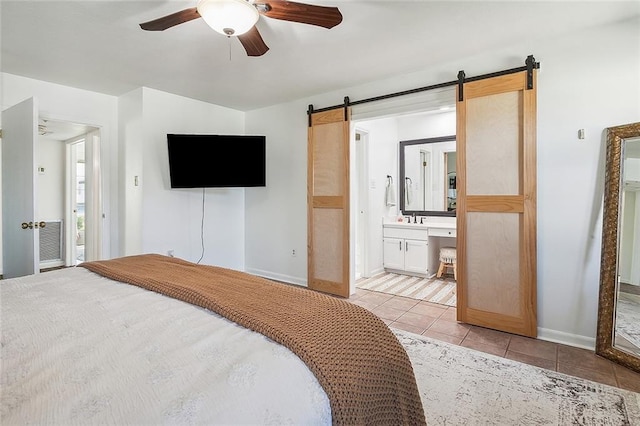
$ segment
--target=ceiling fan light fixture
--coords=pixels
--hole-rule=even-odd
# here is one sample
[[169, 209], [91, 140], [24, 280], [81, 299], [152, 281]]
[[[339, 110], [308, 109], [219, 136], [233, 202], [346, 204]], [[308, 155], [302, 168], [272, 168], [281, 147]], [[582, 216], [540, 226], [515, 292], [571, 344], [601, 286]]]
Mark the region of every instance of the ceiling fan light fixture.
[[207, 24], [217, 32], [224, 35], [231, 36], [238, 36], [243, 34], [250, 30], [257, 22], [259, 18], [259, 13], [253, 5], [246, 0], [200, 0], [197, 6], [197, 11]]

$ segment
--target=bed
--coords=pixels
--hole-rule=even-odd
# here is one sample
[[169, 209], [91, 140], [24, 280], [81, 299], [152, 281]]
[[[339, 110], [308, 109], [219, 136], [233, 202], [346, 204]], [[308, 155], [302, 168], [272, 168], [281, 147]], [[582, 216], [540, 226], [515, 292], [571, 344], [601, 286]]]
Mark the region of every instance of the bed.
[[426, 424], [411, 364], [401, 344], [382, 321], [366, 310], [341, 299], [229, 269], [196, 264], [154, 253], [93, 262], [31, 276], [0, 281], [0, 341], [1, 369], [0, 424], [26, 424], [346, 424]]

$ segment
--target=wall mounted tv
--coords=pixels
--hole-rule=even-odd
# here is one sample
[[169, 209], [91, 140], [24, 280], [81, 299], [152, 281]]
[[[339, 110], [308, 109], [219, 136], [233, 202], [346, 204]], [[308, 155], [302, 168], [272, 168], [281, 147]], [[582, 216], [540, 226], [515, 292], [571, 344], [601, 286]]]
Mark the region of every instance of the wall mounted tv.
[[266, 136], [238, 135], [176, 134], [167, 134], [170, 181], [171, 188], [243, 187], [266, 187]]

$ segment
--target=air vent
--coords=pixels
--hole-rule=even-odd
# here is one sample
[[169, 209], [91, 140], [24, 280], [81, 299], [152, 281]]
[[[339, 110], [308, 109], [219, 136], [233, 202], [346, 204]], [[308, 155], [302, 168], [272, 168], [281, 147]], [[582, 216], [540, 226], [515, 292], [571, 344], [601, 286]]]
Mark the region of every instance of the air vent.
[[45, 227], [40, 229], [39, 233], [40, 249], [40, 263], [60, 261], [64, 260], [63, 257], [63, 223], [61, 219], [56, 221], [47, 221]]

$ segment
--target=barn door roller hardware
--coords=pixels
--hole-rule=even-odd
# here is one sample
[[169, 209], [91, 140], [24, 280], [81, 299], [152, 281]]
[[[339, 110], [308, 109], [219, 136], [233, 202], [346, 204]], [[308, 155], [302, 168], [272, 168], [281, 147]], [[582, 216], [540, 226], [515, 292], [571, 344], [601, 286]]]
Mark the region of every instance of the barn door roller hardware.
[[527, 73], [527, 82], [526, 86], [527, 90], [531, 90], [534, 88], [533, 81], [533, 69], [540, 69], [540, 63], [535, 61], [534, 55], [528, 55], [525, 61], [525, 66], [514, 68], [492, 73], [466, 78], [463, 70], [459, 71], [457, 83], [459, 88], [458, 97], [458, 101], [461, 102], [464, 100], [463, 91], [463, 84], [469, 82], [490, 78], [526, 71]]

